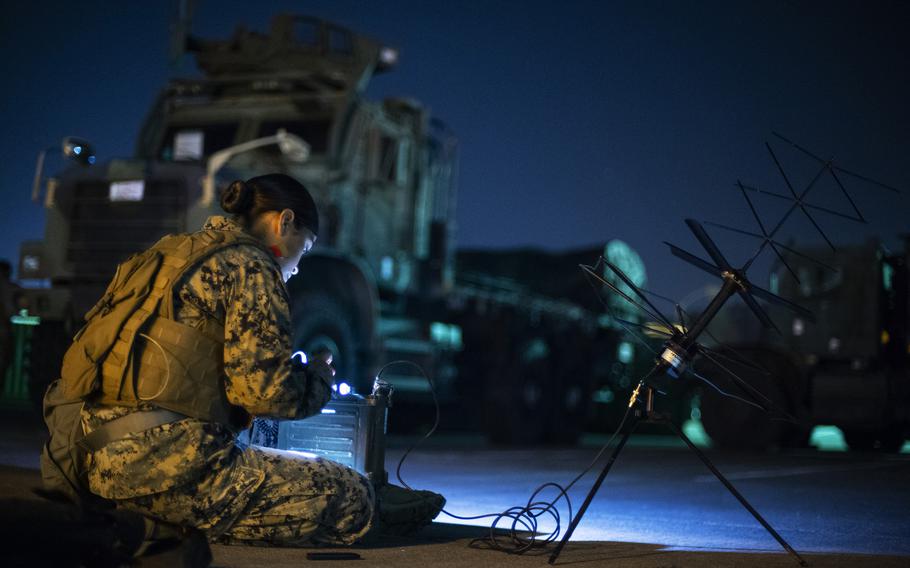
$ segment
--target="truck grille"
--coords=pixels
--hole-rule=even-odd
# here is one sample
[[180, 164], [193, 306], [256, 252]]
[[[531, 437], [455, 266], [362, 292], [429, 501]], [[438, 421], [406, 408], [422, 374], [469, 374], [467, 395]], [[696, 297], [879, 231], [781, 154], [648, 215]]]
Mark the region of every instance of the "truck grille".
[[109, 182], [85, 182], [76, 184], [72, 198], [71, 221], [67, 257], [75, 280], [105, 282], [113, 276], [116, 265], [132, 254], [148, 247], [165, 234], [184, 231], [186, 204], [186, 190], [180, 181], [147, 181], [142, 201], [109, 201]]

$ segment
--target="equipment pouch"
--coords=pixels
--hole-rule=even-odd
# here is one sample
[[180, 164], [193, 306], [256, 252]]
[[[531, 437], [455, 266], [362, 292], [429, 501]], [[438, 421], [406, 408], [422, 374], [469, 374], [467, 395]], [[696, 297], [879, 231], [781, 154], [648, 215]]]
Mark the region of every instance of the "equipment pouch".
[[85, 452], [79, 443], [83, 436], [81, 421], [81, 412], [85, 401], [68, 399], [62, 393], [61, 381], [57, 380], [50, 385], [44, 397], [44, 418], [50, 437], [44, 446], [40, 460], [40, 468], [45, 490], [64, 494], [74, 503], [83, 502], [89, 495], [85, 478], [84, 467]]
[[73, 400], [86, 397], [98, 389], [101, 382], [101, 365], [113, 346], [124, 325], [143, 304], [144, 300], [149, 296], [163, 262], [163, 255], [157, 250], [151, 249], [131, 257], [121, 264], [103, 296], [85, 316], [86, 324], [76, 335], [73, 343], [64, 355], [61, 377], [63, 394], [66, 399]]

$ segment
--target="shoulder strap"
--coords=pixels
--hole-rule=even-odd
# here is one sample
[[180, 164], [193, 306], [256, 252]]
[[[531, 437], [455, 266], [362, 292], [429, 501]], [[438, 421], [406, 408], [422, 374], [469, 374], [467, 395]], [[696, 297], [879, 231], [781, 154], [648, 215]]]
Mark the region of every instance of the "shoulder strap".
[[[186, 272], [206, 258], [223, 249], [240, 244], [252, 245], [264, 251], [268, 250], [256, 239], [241, 232], [208, 230], [195, 233], [169, 236], [160, 240], [153, 248], [162, 254], [163, 260], [150, 291], [140, 306], [132, 315], [121, 330], [104, 364], [104, 389], [107, 395], [120, 399], [124, 393], [124, 388], [130, 383], [132, 392], [127, 394], [129, 398], [138, 398], [137, 373], [129, 373], [133, 366], [133, 348], [136, 336], [155, 314], [173, 320], [173, 288]], [[125, 380], [128, 374], [132, 376], [132, 381]]]
[[[205, 230], [193, 234], [181, 235], [160, 244], [159, 248], [165, 256], [165, 266], [167, 270], [173, 264], [173, 274], [169, 284], [172, 286], [178, 282], [188, 270], [212, 255], [226, 248], [243, 244], [252, 246], [261, 250], [271, 257], [271, 254], [265, 246], [253, 237], [245, 233], [234, 231], [227, 231]], [[162, 297], [159, 314], [170, 319], [174, 318], [173, 294], [168, 294]]]

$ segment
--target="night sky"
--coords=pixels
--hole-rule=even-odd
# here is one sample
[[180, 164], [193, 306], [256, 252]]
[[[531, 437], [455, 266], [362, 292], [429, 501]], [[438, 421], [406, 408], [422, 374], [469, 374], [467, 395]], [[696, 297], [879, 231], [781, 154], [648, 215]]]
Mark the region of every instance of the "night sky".
[[[704, 256], [682, 222], [687, 216], [753, 228], [748, 209], [732, 184], [738, 179], [779, 192], [787, 192], [763, 145], [776, 130], [826, 157], [834, 156], [842, 166], [906, 189], [901, 197], [849, 179], [847, 184], [871, 224], [864, 226], [821, 215], [818, 221], [840, 243], [855, 242], [877, 234], [896, 246], [898, 233], [910, 231], [910, 33], [910, 2], [811, 2], [775, 0], [760, 2], [581, 2], [429, 1], [223, 2], [200, 1], [192, 29], [199, 37], [226, 38], [240, 21], [264, 32], [273, 13], [292, 12], [326, 18], [401, 49], [399, 69], [375, 79], [370, 97], [405, 96], [424, 102], [457, 133], [461, 144], [460, 192], [458, 202], [459, 246], [475, 248], [534, 246], [556, 251], [624, 239], [642, 254], [654, 289], [683, 298], [709, 279], [670, 256], [661, 241], [668, 240]], [[147, 108], [172, 71], [167, 59], [170, 2], [33, 2], [8, 3], [0, 28], [4, 66], [2, 157], [3, 233], [0, 256], [17, 260], [19, 241], [43, 236], [43, 210], [28, 199], [37, 152], [71, 134], [93, 140], [99, 159], [128, 155]], [[806, 185], [815, 166], [779, 144], [780, 155], [797, 188]], [[814, 202], [842, 211], [848, 205], [828, 180], [812, 193]], [[753, 249], [747, 242], [712, 231], [737, 262]], [[811, 242], [806, 220], [787, 225], [799, 242]], [[768, 222], [781, 212], [775, 201], [756, 201]], [[48, 160], [49, 174], [62, 165], [56, 155]], [[181, 73], [195, 72], [189, 58]]]

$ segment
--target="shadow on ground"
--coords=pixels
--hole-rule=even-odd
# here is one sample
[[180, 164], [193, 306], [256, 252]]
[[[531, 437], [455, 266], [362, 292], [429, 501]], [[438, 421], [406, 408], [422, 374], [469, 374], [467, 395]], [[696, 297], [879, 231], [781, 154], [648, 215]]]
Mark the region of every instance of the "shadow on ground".
[[[527, 566], [547, 567], [551, 547], [522, 555], [513, 555], [497, 551], [472, 548], [469, 544], [482, 528], [442, 524], [410, 539], [395, 539], [376, 547], [359, 546], [346, 549], [360, 554], [360, 560], [332, 561], [331, 566], [419, 567], [460, 568]], [[554, 566], [637, 568], [736, 568], [744, 567], [791, 568], [798, 566], [795, 559], [783, 552], [733, 550], [727, 551], [691, 551], [669, 550], [662, 545], [643, 543], [606, 542], [571, 542], [564, 550]], [[250, 567], [276, 568], [297, 566], [306, 561], [306, 549], [259, 549], [218, 545], [213, 547], [214, 566], [221, 568]], [[802, 554], [812, 568], [863, 568], [871, 566], [886, 568], [906, 568], [907, 557], [899, 557], [835, 554]]]
[[[548, 566], [547, 561], [552, 545], [545, 549], [536, 549], [527, 554], [517, 555], [471, 546], [472, 541], [489, 533], [489, 528], [441, 523], [435, 523], [413, 537], [384, 537], [377, 541], [344, 549], [359, 554], [360, 560], [329, 561], [331, 567], [355, 566], [360, 567], [444, 568], [518, 566]], [[619, 542], [570, 542], [556, 562], [556, 566], [639, 568], [734, 568], [745, 567], [792, 568], [797, 566], [796, 560], [785, 553], [765, 550], [675, 550], [658, 544]], [[214, 545], [212, 549], [214, 557], [213, 566], [221, 568], [269, 568], [298, 567], [302, 564], [320, 564], [305, 557], [315, 549], [272, 548]], [[21, 519], [35, 520], [25, 509], [29, 503], [41, 499], [31, 491], [40, 485], [40, 475], [35, 469], [6, 466], [0, 466], [0, 499], [9, 503], [16, 501], [17, 511], [5, 506], [2, 516], [8, 529], [15, 526], [17, 514]], [[849, 554], [809, 554], [804, 555], [812, 567], [844, 568], [849, 567], [906, 568], [908, 557]], [[18, 542], [14, 534], [7, 532], [3, 535], [0, 559], [7, 557], [23, 542]]]

